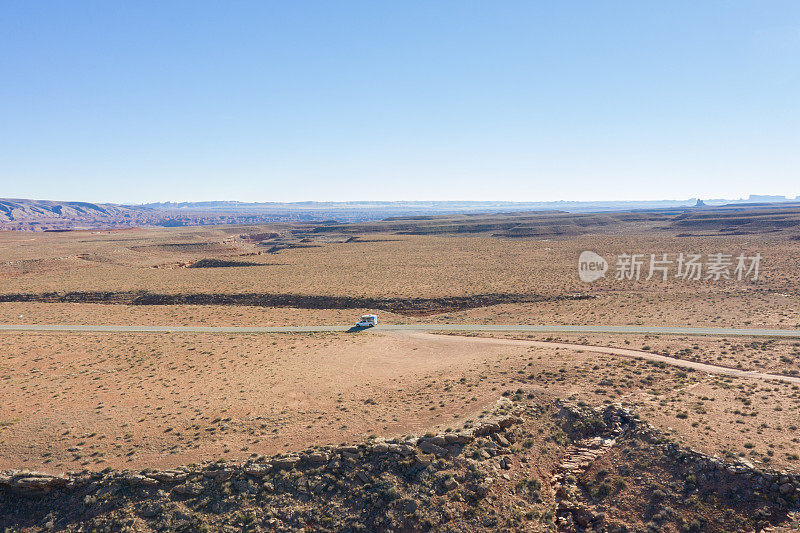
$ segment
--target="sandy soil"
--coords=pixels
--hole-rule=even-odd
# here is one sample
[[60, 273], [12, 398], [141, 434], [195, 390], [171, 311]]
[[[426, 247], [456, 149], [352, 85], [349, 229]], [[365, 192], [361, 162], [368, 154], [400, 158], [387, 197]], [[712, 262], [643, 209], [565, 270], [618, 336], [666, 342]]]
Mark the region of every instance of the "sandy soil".
[[[780, 235], [675, 238], [650, 229], [639, 235], [590, 235], [561, 240], [514, 240], [475, 236], [446, 236], [372, 235], [367, 242], [337, 242], [321, 237], [301, 247], [268, 254], [269, 247], [256, 245], [240, 236], [257, 231], [260, 227], [224, 226], [199, 228], [139, 229], [115, 232], [33, 233], [0, 232], [0, 277], [3, 294], [78, 291], [146, 291], [171, 294], [246, 293], [280, 293], [361, 298], [430, 298], [494, 293], [554, 296], [584, 293], [594, 297], [588, 300], [508, 304], [415, 317], [380, 311], [384, 323], [444, 323], [605, 324], [800, 328], [800, 274], [795, 265], [800, 242]], [[191, 325], [280, 325], [350, 323], [357, 314], [375, 309], [325, 310], [270, 309], [254, 307], [196, 306], [149, 306], [0, 303], [0, 320], [5, 322]], [[714, 280], [695, 281], [615, 280], [612, 274], [594, 284], [581, 283], [577, 275], [577, 258], [582, 250], [594, 250], [609, 257], [621, 253], [761, 253], [764, 257], [758, 281]], [[257, 266], [210, 268], [185, 268], [181, 266], [203, 258], [249, 262]]]
[[[750, 345], [748, 352], [755, 353], [759, 362], [779, 361], [783, 349], [796, 349], [795, 343], [749, 342], [745, 339], [688, 338], [663, 336], [578, 335], [547, 336], [481, 333], [476, 342], [485, 343], [487, 337], [500, 337], [506, 342], [527, 342], [516, 338], [540, 338], [546, 342], [531, 340], [532, 345], [544, 346], [562, 345], [558, 352], [564, 365], [556, 374], [548, 371], [533, 372], [525, 378], [518, 378], [520, 383], [534, 383], [553, 394], [594, 403], [610, 401], [619, 401], [631, 406], [645, 419], [696, 449], [729, 457], [743, 457], [755, 463], [800, 471], [800, 387], [795, 376], [781, 376], [781, 380], [751, 371], [739, 378], [728, 373], [729, 368], [715, 369], [712, 375], [702, 366], [691, 368], [697, 362], [724, 364], [728, 357], [741, 357], [738, 351], [731, 355], [731, 346]], [[687, 364], [687, 369], [673, 368], [671, 374], [662, 354], [675, 346], [693, 347], [694, 354], [689, 361], [686, 353], [671, 353], [684, 358], [677, 364]], [[592, 365], [575, 357], [590, 353], [617, 353], [625, 359], [604, 357]], [[727, 355], [714, 355], [714, 349]]]
[[[735, 294], [770, 291], [797, 296], [799, 276], [794, 259], [800, 244], [781, 235], [676, 238], [658, 234], [580, 236], [567, 240], [514, 240], [485, 237], [438, 237], [399, 235], [372, 236], [368, 242], [328, 242], [321, 239], [297, 248], [267, 254], [268, 246], [257, 246], [238, 237], [243, 228], [233, 227], [137, 230], [97, 234], [39, 234], [0, 232], [0, 275], [5, 281], [4, 292], [105, 290], [110, 291], [143, 290], [170, 293], [209, 292], [224, 293], [261, 292], [413, 298], [499, 293], [559, 294], [588, 291], [594, 294], [617, 293], [641, 293], [657, 299], [669, 293], [700, 298], [717, 293]], [[577, 259], [582, 250], [594, 250], [610, 258], [623, 253], [730, 253], [763, 254], [763, 260], [758, 281], [719, 280], [687, 281], [672, 278], [667, 284], [656, 279], [635, 281], [615, 280], [613, 275], [590, 285], [581, 282], [577, 275]], [[252, 261], [260, 266], [216, 268], [181, 268], [179, 264], [205, 258]]]
[[[447, 426], [476, 416], [506, 390], [532, 390], [594, 403], [621, 400], [634, 404], [650, 420], [705, 451], [744, 456], [761, 463], [796, 468], [800, 395], [797, 384], [707, 375], [701, 367], [680, 369], [659, 362], [609, 356], [607, 351], [565, 346], [482, 343], [370, 333], [359, 335], [144, 335], [3, 333], [0, 345], [0, 468], [23, 467], [55, 471], [84, 468], [170, 466], [216, 457], [240, 458], [323, 443], [359, 440], [371, 434], [390, 435]], [[590, 324], [800, 328], [800, 274], [795, 265], [800, 242], [784, 235], [679, 237], [658, 233], [588, 235], [561, 240], [508, 240], [479, 236], [468, 237], [373, 235], [368, 242], [337, 242], [329, 238], [313, 239], [307, 246], [272, 253], [240, 236], [266, 227], [223, 227], [36, 234], [0, 232], [0, 293], [136, 290], [169, 293], [285, 293], [329, 296], [429, 298], [493, 293], [559, 295], [586, 292], [592, 299], [489, 306], [418, 317], [380, 311], [382, 323]], [[370, 309], [322, 310], [216, 306], [144, 306], [52, 303], [0, 303], [0, 321], [8, 323], [187, 325], [297, 325], [348, 324]], [[609, 278], [587, 286], [578, 280], [575, 262], [583, 249], [610, 256], [621, 253], [763, 253], [762, 278], [755, 282], [620, 281]], [[696, 363], [787, 375], [800, 372], [800, 347], [793, 341], [608, 335], [559, 335], [560, 342], [647, 351]], [[200, 259], [250, 262], [256, 266], [185, 268]]]
[[774, 293], [715, 294], [694, 298], [684, 295], [658, 295], [621, 292], [597, 294], [594, 299], [517, 304], [504, 304], [419, 317], [410, 316], [374, 309], [324, 309], [270, 308], [246, 306], [196, 305], [166, 306], [140, 306], [85, 303], [42, 303], [0, 302], [0, 322], [32, 324], [112, 324], [238, 326], [276, 326], [350, 324], [361, 314], [377, 312], [384, 324], [431, 324], [442, 323], [485, 324], [544, 324], [551, 325], [574, 324], [762, 328], [800, 328], [800, 296]]
[[[516, 389], [541, 391], [591, 402], [621, 400], [639, 407], [647, 418], [707, 450], [747, 454], [754, 460], [795, 466], [791, 457], [800, 400], [799, 386], [770, 380], [708, 375], [698, 362], [676, 361], [697, 368], [685, 370], [664, 365], [657, 353], [647, 362], [634, 350], [585, 347], [574, 344], [422, 334], [368, 332], [360, 334], [258, 335], [247, 336], [193, 335], [4, 334], [0, 339], [3, 354], [0, 429], [0, 468], [23, 467], [59, 471], [81, 468], [173, 466], [221, 456], [240, 459], [250, 455], [300, 449], [308, 445], [359, 440], [373, 434], [393, 435], [453, 427], [477, 416], [503, 392]], [[747, 413], [731, 407], [738, 397]], [[743, 432], [730, 433], [730, 424]], [[759, 446], [747, 447], [757, 437]]]
[[[601, 354], [605, 354], [619, 357], [645, 360], [717, 375], [748, 379], [771, 380], [800, 384], [800, 377], [772, 374], [760, 371], [744, 370], [677, 358], [639, 350], [581, 344], [546, 341], [524, 341], [491, 339], [476, 337], [466, 337], [452, 336], [453, 340], [484, 345], [527, 346], [564, 349]], [[436, 334], [414, 333], [410, 336], [419, 339], [435, 343], [441, 336]]]
[[479, 379], [493, 361], [527, 357], [527, 348], [502, 346], [465, 349], [460, 344], [435, 345], [402, 335], [353, 334], [223, 336], [216, 335], [3, 335], [0, 339], [2, 389], [0, 393], [0, 469], [25, 467], [57, 471], [81, 468], [174, 466], [219, 456], [239, 458], [300, 448], [313, 443], [337, 443], [374, 434], [391, 435], [456, 424], [456, 419], [475, 415], [500, 397], [495, 382], [490, 385]]

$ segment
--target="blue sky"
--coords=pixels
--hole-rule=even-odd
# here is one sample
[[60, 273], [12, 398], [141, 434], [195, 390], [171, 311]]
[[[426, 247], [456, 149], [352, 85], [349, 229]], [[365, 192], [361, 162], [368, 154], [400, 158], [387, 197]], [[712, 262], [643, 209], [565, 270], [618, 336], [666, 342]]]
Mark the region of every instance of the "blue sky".
[[216, 200], [271, 201], [324, 200], [587, 200], [737, 197], [751, 193], [800, 195], [800, 2], [738, 1], [600, 2], [593, 1], [287, 2], [4, 1], [0, 3], [0, 197], [126, 202]]

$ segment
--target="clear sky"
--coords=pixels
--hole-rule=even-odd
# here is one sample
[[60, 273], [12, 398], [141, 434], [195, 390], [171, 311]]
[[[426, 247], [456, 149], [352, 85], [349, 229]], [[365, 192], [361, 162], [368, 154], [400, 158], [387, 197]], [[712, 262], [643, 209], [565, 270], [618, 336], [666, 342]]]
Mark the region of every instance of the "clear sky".
[[0, 197], [127, 202], [217, 200], [268, 201], [327, 200], [585, 200], [737, 197], [751, 193], [800, 195], [800, 3], [796, 1], [468, 1], [139, 1], [4, 0], [0, 5]]

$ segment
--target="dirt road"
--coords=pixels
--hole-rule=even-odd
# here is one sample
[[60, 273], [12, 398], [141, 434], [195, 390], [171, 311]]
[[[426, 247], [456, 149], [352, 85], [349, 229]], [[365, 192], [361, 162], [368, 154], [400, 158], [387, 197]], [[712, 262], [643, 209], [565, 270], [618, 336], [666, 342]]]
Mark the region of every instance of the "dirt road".
[[619, 348], [558, 342], [488, 338], [484, 337], [469, 337], [453, 335], [440, 335], [421, 332], [403, 332], [402, 335], [407, 335], [430, 344], [437, 344], [468, 343], [495, 346], [529, 346], [557, 348], [612, 355], [629, 358], [635, 358], [664, 363], [669, 365], [687, 368], [711, 374], [726, 375], [739, 378], [754, 379], [771, 379], [800, 384], [800, 377], [745, 370], [680, 359], [649, 352]]

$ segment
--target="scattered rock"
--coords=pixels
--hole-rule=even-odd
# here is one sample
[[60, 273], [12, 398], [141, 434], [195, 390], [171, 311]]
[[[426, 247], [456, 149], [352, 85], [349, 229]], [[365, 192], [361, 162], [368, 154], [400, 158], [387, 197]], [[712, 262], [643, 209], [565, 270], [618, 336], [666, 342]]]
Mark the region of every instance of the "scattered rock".
[[298, 456], [289, 456], [273, 459], [272, 464], [273, 468], [280, 470], [290, 470], [294, 468], [300, 460]]
[[249, 463], [244, 466], [243, 469], [247, 474], [256, 477], [262, 477], [268, 473], [272, 470], [272, 465], [268, 464], [256, 463]]
[[163, 511], [163, 507], [160, 503], [154, 502], [146, 502], [140, 509], [139, 513], [142, 517], [147, 518], [151, 518], [159, 516]]
[[204, 489], [203, 485], [199, 483], [193, 482], [187, 482], [182, 484], [176, 485], [172, 490], [175, 494], [190, 496], [197, 496], [203, 493]]
[[320, 464], [325, 463], [329, 461], [329, 454], [322, 452], [316, 452], [308, 455], [307, 457], [310, 463], [315, 464]]
[[438, 457], [444, 457], [448, 455], [448, 451], [444, 448], [434, 443], [430, 440], [425, 440], [419, 445], [419, 449], [424, 452], [433, 454]]
[[415, 513], [418, 508], [418, 504], [416, 500], [410, 499], [405, 499], [400, 501], [400, 507], [405, 513], [410, 514]]
[[145, 476], [156, 480], [169, 483], [174, 482], [179, 482], [183, 481], [188, 477], [188, 473], [178, 470], [166, 470], [162, 471], [158, 471], [146, 473]]
[[130, 474], [124, 478], [128, 483], [131, 487], [150, 486], [155, 486], [159, 484], [158, 480], [139, 474]]

